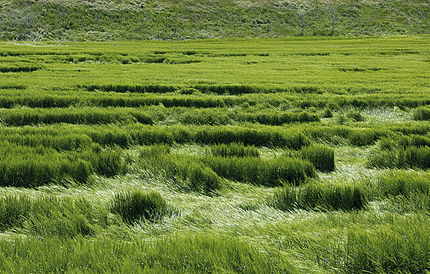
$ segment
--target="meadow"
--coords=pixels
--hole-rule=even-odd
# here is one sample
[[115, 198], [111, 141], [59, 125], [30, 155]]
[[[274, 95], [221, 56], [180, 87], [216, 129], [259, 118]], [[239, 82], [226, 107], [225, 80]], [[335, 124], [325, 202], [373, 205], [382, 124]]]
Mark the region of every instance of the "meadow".
[[428, 273], [430, 265], [430, 35], [416, 36], [356, 37], [304, 37], [273, 39], [238, 39], [171, 41], [83, 42], [0, 42], [0, 271], [10, 273], [37, 272], [155, 272], [326, 273]]

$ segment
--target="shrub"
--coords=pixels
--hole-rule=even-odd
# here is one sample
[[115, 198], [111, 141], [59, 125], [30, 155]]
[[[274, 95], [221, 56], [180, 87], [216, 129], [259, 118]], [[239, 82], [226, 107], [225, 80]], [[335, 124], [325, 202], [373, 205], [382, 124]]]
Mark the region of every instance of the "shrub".
[[155, 221], [161, 219], [164, 215], [168, 213], [168, 206], [166, 202], [159, 193], [155, 192], [150, 192], [146, 193], [141, 191], [130, 191], [128, 192], [123, 192], [115, 194], [113, 199], [110, 204], [110, 209], [112, 212], [120, 215], [125, 223], [131, 224], [142, 219], [150, 221]]
[[306, 147], [299, 151], [298, 154], [299, 157], [310, 162], [314, 165], [316, 169], [325, 172], [330, 172], [335, 170], [334, 150], [326, 146], [322, 145], [311, 145], [313, 146]]
[[338, 186], [308, 184], [299, 188], [287, 187], [275, 194], [274, 198], [268, 203], [281, 210], [291, 210], [295, 208], [299, 208], [309, 210], [321, 210], [325, 211], [330, 210], [351, 210], [362, 209], [366, 204], [366, 200], [362, 189], [356, 186], [352, 186], [348, 185], [344, 186]]

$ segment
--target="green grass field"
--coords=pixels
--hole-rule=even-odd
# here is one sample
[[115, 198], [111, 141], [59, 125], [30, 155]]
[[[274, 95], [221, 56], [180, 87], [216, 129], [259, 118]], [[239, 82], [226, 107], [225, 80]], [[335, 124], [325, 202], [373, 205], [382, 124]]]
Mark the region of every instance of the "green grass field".
[[430, 266], [430, 35], [417, 36], [257, 39], [197, 40], [170, 42], [143, 41], [111, 42], [0, 42], [0, 271], [8, 273], [44, 272], [157, 272], [326, 273], [427, 273]]

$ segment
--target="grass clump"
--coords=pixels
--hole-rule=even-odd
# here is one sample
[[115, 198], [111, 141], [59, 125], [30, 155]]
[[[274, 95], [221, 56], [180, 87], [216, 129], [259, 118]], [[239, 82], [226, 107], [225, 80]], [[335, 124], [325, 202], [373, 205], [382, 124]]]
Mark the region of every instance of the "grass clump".
[[395, 196], [401, 195], [406, 197], [414, 193], [425, 194], [429, 194], [430, 188], [430, 176], [427, 174], [421, 174], [414, 172], [403, 171], [395, 170], [391, 170], [385, 174], [378, 177], [376, 189], [378, 196], [382, 197]]
[[140, 220], [156, 221], [160, 219], [168, 213], [169, 209], [166, 201], [162, 198], [160, 194], [156, 192], [144, 192], [135, 190], [135, 191], [116, 193], [110, 204], [110, 211], [117, 214], [121, 216], [124, 222], [128, 224], [132, 224]]
[[330, 108], [326, 108], [322, 111], [321, 116], [323, 118], [332, 118], [333, 116], [332, 110]]
[[313, 145], [304, 148], [297, 153], [297, 156], [312, 163], [317, 170], [325, 172], [331, 172], [335, 170], [334, 150], [333, 149], [323, 145]]
[[232, 180], [267, 186], [271, 187], [278, 186], [285, 184], [292, 184], [297, 185], [305, 181], [306, 178], [316, 176], [315, 170], [313, 166], [310, 162], [299, 159], [284, 157], [274, 159], [266, 160], [254, 157], [205, 157], [201, 159], [203, 163], [212, 168], [219, 176]]
[[41, 69], [41, 67], [37, 67], [23, 66], [18, 66], [14, 67], [0, 67], [0, 72], [3, 73], [12, 73], [27, 72], [31, 72], [36, 71]]
[[270, 202], [274, 207], [284, 211], [291, 210], [296, 208], [308, 210], [320, 210], [324, 211], [333, 210], [358, 210], [364, 208], [366, 204], [366, 199], [363, 190], [356, 186], [352, 186], [348, 185], [344, 186], [336, 186], [317, 184], [308, 184], [300, 188], [286, 187], [278, 192]]
[[157, 157], [153, 158], [154, 168], [160, 170], [164, 170], [167, 176], [172, 178], [176, 181], [180, 181], [179, 188], [186, 191], [194, 191], [209, 195], [214, 194], [216, 190], [220, 189], [222, 185], [222, 180], [212, 169], [195, 158], [191, 157], [181, 156], [166, 157], [166, 156]]
[[187, 177], [188, 187], [193, 190], [198, 192], [205, 193], [209, 194], [221, 187], [221, 181], [217, 174], [210, 168], [199, 163], [193, 163], [187, 167]]
[[415, 120], [420, 121], [426, 121], [430, 120], [430, 107], [421, 107], [416, 109], [415, 109], [412, 114], [412, 118]]
[[349, 118], [357, 122], [360, 122], [365, 120], [365, 117], [357, 110], [351, 110], [345, 115]]
[[254, 146], [253, 145], [249, 146], [246, 146], [242, 144], [235, 143], [232, 143], [228, 144], [214, 145], [210, 147], [210, 151], [213, 156], [218, 156], [227, 157], [231, 156], [242, 157], [259, 157], [259, 153], [258, 149]]
[[98, 144], [93, 144], [90, 150], [84, 152], [81, 157], [87, 160], [91, 163], [92, 171], [100, 175], [108, 177], [112, 177], [116, 175], [125, 173], [127, 168], [126, 164], [123, 159], [121, 150], [117, 147], [109, 147], [105, 149], [101, 148]]
[[395, 145], [391, 145], [386, 142], [380, 144], [378, 148], [374, 149], [371, 153], [368, 158], [368, 166], [378, 168], [413, 168], [426, 169], [430, 168], [430, 147], [420, 147], [410, 146], [404, 147]]

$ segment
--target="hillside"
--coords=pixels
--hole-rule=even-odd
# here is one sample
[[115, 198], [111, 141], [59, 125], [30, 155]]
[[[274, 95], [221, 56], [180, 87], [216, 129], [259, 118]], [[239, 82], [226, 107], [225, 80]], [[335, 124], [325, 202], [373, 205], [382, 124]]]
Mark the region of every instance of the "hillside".
[[412, 34], [428, 33], [430, 28], [430, 3], [426, 0], [278, 0], [24, 0], [2, 0], [0, 4], [0, 40], [86, 40], [175, 39], [215, 38], [226, 37], [277, 37], [288, 36], [367, 35]]

